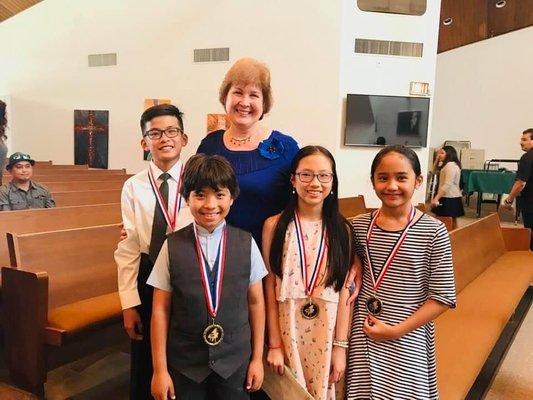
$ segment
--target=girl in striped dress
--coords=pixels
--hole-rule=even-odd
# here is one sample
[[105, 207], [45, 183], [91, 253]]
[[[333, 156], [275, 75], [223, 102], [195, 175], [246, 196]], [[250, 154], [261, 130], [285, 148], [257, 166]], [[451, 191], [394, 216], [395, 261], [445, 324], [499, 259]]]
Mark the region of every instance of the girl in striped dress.
[[267, 355], [267, 363], [274, 372], [283, 374], [285, 364], [314, 399], [327, 400], [335, 398], [335, 384], [343, 377], [346, 365], [350, 312], [347, 302], [349, 294], [344, 282], [346, 274], [351, 265], [350, 236], [351, 227], [339, 212], [337, 196], [338, 186], [334, 159], [328, 150], [319, 146], [307, 146], [296, 154], [291, 167], [291, 179], [293, 193], [288, 205], [282, 213], [266, 220], [263, 232], [263, 253], [269, 272], [265, 284], [269, 349]]
[[363, 261], [363, 283], [353, 315], [350, 342], [346, 390], [348, 399], [437, 399], [435, 348], [433, 320], [447, 309], [455, 307], [456, 300], [451, 251], [448, 233], [441, 222], [415, 209], [412, 204], [413, 193], [422, 183], [420, 163], [415, 152], [403, 146], [387, 146], [378, 153], [371, 166], [371, 178], [375, 192], [382, 202], [382, 207], [377, 211], [362, 215], [354, 219], [355, 252]]

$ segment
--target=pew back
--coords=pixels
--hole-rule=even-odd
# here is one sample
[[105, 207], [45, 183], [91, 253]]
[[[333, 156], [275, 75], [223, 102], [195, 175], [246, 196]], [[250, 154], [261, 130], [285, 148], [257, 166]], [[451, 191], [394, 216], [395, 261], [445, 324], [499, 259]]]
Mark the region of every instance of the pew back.
[[114, 180], [110, 181], [104, 180], [96, 180], [94, 181], [76, 181], [52, 182], [48, 182], [44, 185], [52, 192], [77, 191], [96, 190], [111, 190], [122, 189], [124, 182], [120, 180]]
[[17, 234], [33, 233], [85, 227], [99, 225], [115, 224], [121, 222], [121, 214], [120, 203], [111, 203], [105, 204], [78, 206], [60, 207], [45, 209], [36, 209], [5, 212], [0, 213], [0, 266], [6, 266], [10, 264], [9, 253], [6, 238], [6, 232]]
[[339, 211], [344, 217], [348, 219], [367, 212], [363, 195], [353, 197], [343, 198], [339, 198]]
[[495, 260], [506, 252], [506, 248], [503, 236], [501, 231], [499, 218], [497, 214], [493, 213], [488, 216], [478, 220], [472, 224], [457, 229], [450, 232], [450, 238], [453, 255], [453, 260], [455, 268], [456, 291], [459, 292], [493, 263]]
[[77, 191], [56, 192], [52, 192], [52, 195], [55, 201], [57, 207], [98, 204], [113, 203], [120, 202], [121, 190], [117, 189], [112, 190], [99, 190]]
[[[102, 176], [95, 175], [89, 174], [75, 174], [67, 176], [61, 175], [34, 175], [32, 178], [33, 181], [46, 185], [50, 182], [65, 182], [66, 180], [70, 182], [79, 181], [83, 182], [88, 181], [119, 181], [123, 182], [133, 175], [125, 174], [114, 174]], [[6, 183], [11, 178], [5, 178]]]
[[26, 234], [7, 234], [9, 251], [12, 265], [18, 269], [33, 272], [46, 272], [49, 278], [48, 307], [51, 309], [102, 295], [117, 292], [117, 279], [116, 266], [113, 256], [120, 233], [120, 224], [115, 224], [82, 228]]

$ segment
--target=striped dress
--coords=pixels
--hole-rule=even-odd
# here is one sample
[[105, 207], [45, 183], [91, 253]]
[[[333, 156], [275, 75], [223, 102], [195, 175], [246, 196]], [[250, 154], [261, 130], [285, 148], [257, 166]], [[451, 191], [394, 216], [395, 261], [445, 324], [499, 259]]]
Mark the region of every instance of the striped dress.
[[[365, 254], [366, 244], [366, 236], [371, 220], [371, 214], [364, 214], [354, 219], [353, 223], [355, 250], [364, 263], [363, 283], [353, 315], [348, 361], [347, 382], [347, 399], [437, 399], [436, 369], [434, 336], [435, 330], [433, 321], [396, 340], [376, 342], [366, 336], [361, 328], [367, 313], [365, 306], [366, 301], [372, 294], [372, 284], [368, 265]], [[408, 318], [429, 298], [434, 299], [454, 308], [456, 300], [451, 250], [448, 234], [443, 224], [425, 213], [420, 219], [413, 224], [378, 290], [377, 295], [383, 303], [383, 311], [377, 318], [388, 324], [394, 325]], [[391, 250], [403, 231], [393, 232], [384, 230], [375, 225], [369, 250], [376, 278]]]

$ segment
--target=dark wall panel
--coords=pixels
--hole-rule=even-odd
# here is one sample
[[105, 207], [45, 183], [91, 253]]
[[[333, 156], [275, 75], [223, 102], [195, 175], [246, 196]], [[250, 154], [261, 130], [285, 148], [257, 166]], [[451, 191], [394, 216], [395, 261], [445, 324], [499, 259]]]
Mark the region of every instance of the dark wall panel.
[[505, 0], [505, 6], [500, 8], [496, 7], [496, 3], [502, 3], [497, 0], [488, 0], [488, 36], [490, 37], [505, 33], [533, 25], [533, 0]]
[[[439, 41], [438, 52], [442, 52], [448, 50], [481, 40], [487, 37], [487, 0], [442, 0], [439, 33]], [[451, 24], [445, 26], [444, 21], [450, 18], [452, 19]]]

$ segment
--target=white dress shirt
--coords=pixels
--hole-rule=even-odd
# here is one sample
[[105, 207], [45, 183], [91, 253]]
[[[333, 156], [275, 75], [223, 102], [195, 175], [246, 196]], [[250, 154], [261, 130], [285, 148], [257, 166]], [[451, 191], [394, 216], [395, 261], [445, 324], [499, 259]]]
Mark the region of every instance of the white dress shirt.
[[[114, 255], [118, 270], [118, 288], [122, 309], [132, 308], [140, 304], [140, 300], [137, 288], [137, 278], [139, 269], [141, 252], [148, 254], [151, 237], [153, 220], [156, 201], [156, 197], [151, 186], [147, 168], [127, 180], [124, 184], [121, 197], [122, 220], [128, 237], [119, 243]], [[179, 161], [167, 172], [172, 176], [168, 179], [169, 191], [169, 214], [172, 219], [176, 202], [176, 195], [183, 162]], [[193, 220], [185, 201], [182, 198], [180, 211], [174, 231], [190, 224]], [[163, 172], [151, 161], [149, 167], [152, 171], [158, 187], [163, 182], [158, 178]], [[167, 233], [171, 233], [169, 227]]]

